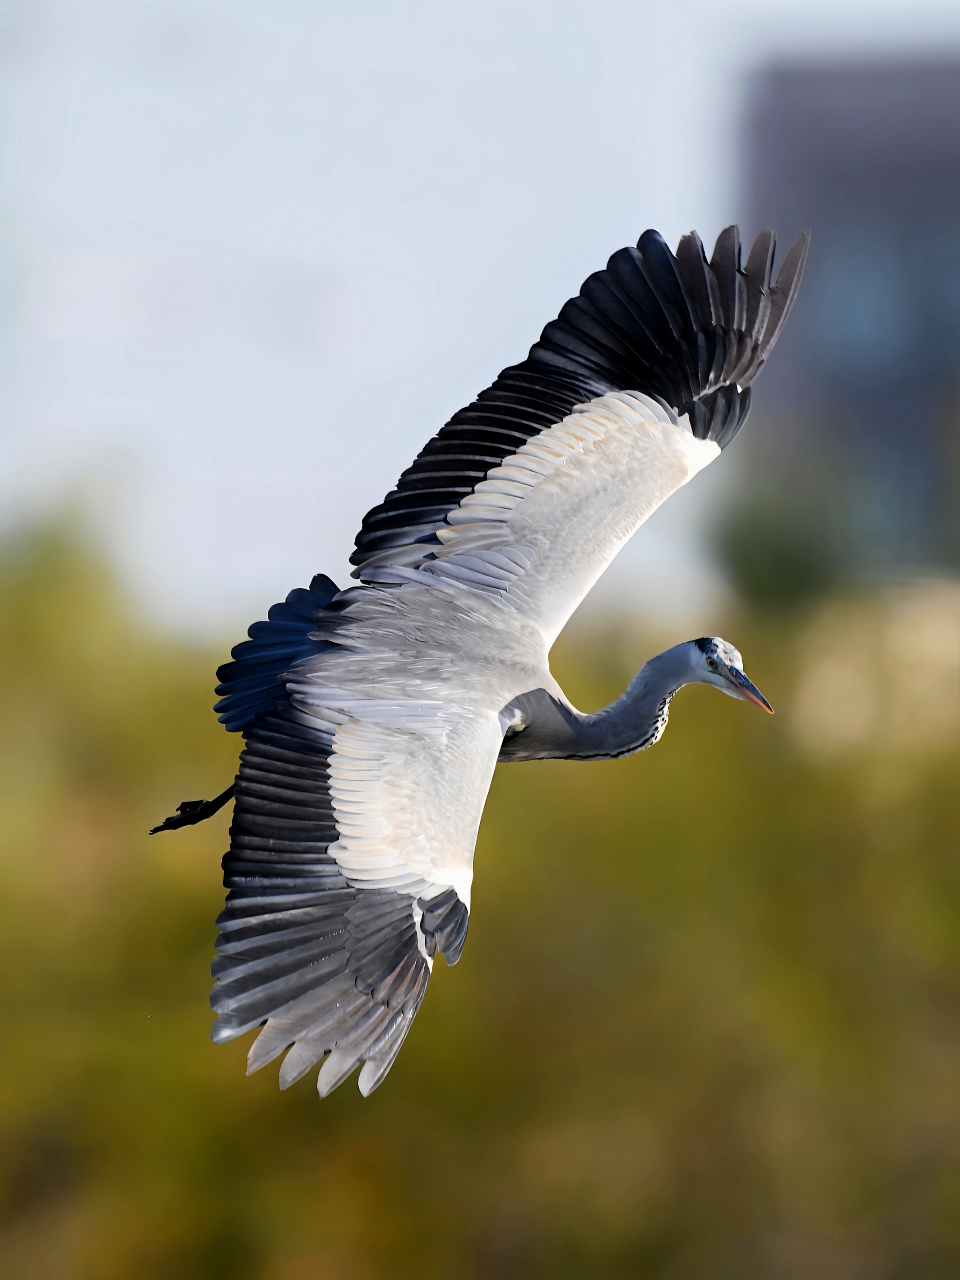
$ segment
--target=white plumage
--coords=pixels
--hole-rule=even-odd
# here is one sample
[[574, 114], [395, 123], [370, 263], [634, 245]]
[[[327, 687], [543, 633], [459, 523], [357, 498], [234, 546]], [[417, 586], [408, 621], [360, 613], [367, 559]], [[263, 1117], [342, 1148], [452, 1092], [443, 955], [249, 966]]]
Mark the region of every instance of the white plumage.
[[455, 964], [466, 938], [476, 836], [497, 759], [603, 758], [638, 750], [660, 737], [676, 690], [694, 680], [770, 708], [744, 674], [738, 651], [714, 636], [691, 641], [650, 660], [616, 704], [588, 717], [571, 708], [549, 670], [549, 650], [568, 618], [627, 540], [662, 502], [717, 457], [745, 419], [752, 382], [776, 338], [799, 286], [807, 238], [791, 248], [776, 284], [771, 284], [773, 233], [762, 232], [742, 270], [735, 228], [726, 230], [709, 265], [696, 236], [684, 237], [675, 258], [652, 231], [589, 279], [529, 353], [433, 438], [382, 505], [367, 513], [353, 559], [362, 585], [341, 593], [323, 577], [274, 608], [220, 672], [221, 719], [248, 739], [235, 785], [211, 804], [189, 803], [165, 827], [201, 819], [236, 792], [214, 992], [218, 1041], [261, 1025], [247, 1064], [252, 1071], [288, 1049], [280, 1077], [284, 1088], [326, 1055], [317, 1086], [325, 1095], [361, 1062], [360, 1091], [368, 1094], [387, 1073], [419, 1007], [437, 950]]

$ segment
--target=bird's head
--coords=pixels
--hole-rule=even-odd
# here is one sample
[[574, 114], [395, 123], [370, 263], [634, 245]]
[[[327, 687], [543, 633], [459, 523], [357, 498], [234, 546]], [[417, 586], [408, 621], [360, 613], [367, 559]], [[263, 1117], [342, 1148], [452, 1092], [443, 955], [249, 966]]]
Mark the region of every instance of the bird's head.
[[690, 642], [690, 661], [692, 669], [691, 682], [708, 684], [737, 699], [750, 701], [772, 714], [773, 708], [743, 671], [743, 660], [738, 650], [720, 637], [702, 637]]

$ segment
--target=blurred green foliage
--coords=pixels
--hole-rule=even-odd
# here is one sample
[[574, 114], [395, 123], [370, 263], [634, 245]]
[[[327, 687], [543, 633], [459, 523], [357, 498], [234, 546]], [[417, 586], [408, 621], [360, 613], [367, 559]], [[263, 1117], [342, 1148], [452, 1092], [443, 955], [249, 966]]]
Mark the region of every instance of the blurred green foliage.
[[773, 504], [753, 504], [739, 509], [722, 523], [713, 541], [720, 554], [723, 564], [739, 594], [755, 609], [789, 613], [807, 606], [836, 586], [839, 575], [838, 559], [822, 528], [816, 528], [799, 516]]
[[[172, 643], [130, 617], [104, 565], [64, 527], [6, 545], [0, 559], [0, 638], [3, 892], [0, 898], [0, 1249], [4, 1275], [42, 1280], [370, 1280], [508, 1277], [655, 1277], [662, 1280], [946, 1278], [960, 1273], [960, 872], [957, 744], [884, 760], [864, 752], [819, 765], [796, 754], [785, 715], [772, 720], [700, 687], [680, 694], [666, 738], [652, 751], [620, 762], [519, 764], [498, 771], [480, 838], [470, 939], [457, 969], [438, 967], [412, 1033], [384, 1087], [364, 1102], [351, 1081], [321, 1104], [309, 1078], [281, 1095], [273, 1068], [244, 1078], [245, 1042], [212, 1047], [207, 995], [228, 813], [198, 828], [151, 838], [145, 832], [185, 797], [214, 794], [232, 776], [239, 740], [220, 731], [209, 710], [215, 655]], [[565, 641], [554, 665], [574, 702], [594, 707], [617, 695], [645, 652], [613, 633]], [[787, 624], [742, 618], [728, 629], [774, 706], [788, 704], [800, 658]]]

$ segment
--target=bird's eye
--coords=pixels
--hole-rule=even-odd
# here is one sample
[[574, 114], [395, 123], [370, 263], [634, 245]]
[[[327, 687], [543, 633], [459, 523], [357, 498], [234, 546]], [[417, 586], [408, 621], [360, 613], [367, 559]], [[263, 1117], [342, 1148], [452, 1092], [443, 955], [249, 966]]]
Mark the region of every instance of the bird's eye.
[[706, 661], [707, 661], [707, 666], [712, 670], [717, 670], [717, 663], [715, 659], [708, 657]]

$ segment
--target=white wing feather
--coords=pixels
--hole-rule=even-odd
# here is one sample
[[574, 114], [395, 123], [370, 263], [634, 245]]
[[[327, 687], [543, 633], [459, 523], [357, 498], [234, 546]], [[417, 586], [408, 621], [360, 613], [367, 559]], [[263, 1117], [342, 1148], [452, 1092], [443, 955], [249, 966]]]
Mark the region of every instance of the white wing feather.
[[451, 887], [469, 910], [474, 850], [480, 821], [503, 736], [497, 713], [441, 702], [391, 702], [357, 698], [320, 687], [311, 689], [306, 703], [302, 685], [298, 705], [315, 719], [336, 724], [329, 764], [329, 790], [339, 837], [329, 848], [348, 883], [358, 888], [391, 889], [426, 900]]
[[605, 394], [537, 435], [496, 467], [448, 515], [436, 532], [443, 548], [411, 567], [407, 547], [397, 557], [403, 565], [389, 564], [387, 552], [376, 566], [364, 567], [364, 576], [373, 581], [414, 585], [437, 579], [501, 596], [539, 628], [548, 651], [566, 621], [624, 544], [662, 502], [720, 454], [717, 443], [695, 439], [685, 418], [680, 420], [651, 398], [635, 392]]

